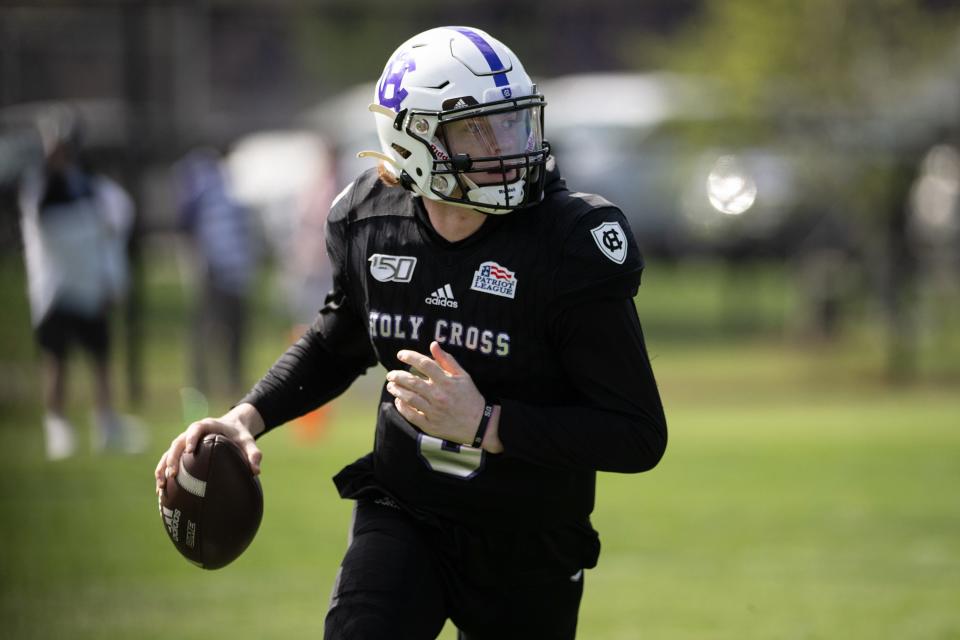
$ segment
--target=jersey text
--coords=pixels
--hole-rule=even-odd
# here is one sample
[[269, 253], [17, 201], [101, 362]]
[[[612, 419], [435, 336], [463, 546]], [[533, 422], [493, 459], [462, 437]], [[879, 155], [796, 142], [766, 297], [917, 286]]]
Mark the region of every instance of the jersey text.
[[[433, 325], [432, 338], [441, 344], [465, 348], [472, 351], [504, 357], [510, 354], [510, 335], [502, 331], [496, 331], [441, 318], [435, 321]], [[420, 333], [424, 320], [424, 316], [409, 316], [373, 311], [369, 312], [369, 332], [372, 338], [385, 338], [416, 341], [420, 339]]]

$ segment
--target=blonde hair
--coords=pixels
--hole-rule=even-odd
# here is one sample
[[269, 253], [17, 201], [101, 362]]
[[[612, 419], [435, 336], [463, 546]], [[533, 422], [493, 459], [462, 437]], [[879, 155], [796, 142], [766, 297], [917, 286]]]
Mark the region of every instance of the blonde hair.
[[383, 162], [378, 164], [378, 173], [380, 181], [388, 187], [395, 187], [400, 186], [399, 179], [392, 173], [388, 170]]

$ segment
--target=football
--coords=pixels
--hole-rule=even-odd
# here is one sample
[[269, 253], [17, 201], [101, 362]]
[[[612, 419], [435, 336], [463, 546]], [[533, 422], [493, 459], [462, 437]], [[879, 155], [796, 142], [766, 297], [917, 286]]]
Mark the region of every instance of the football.
[[217, 569], [225, 566], [237, 558], [249, 546], [257, 531], [263, 514], [263, 495], [259, 480], [252, 472], [244, 454], [238, 445], [221, 434], [208, 434], [192, 453], [184, 453], [181, 458], [179, 471], [174, 477], [168, 478], [159, 501], [161, 517], [166, 531], [177, 550], [190, 562], [205, 569]]

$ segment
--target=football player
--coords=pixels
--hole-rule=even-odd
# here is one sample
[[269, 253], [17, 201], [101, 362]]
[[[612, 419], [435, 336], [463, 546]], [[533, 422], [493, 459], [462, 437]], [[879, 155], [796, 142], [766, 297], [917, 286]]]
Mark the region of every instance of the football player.
[[328, 249], [334, 268], [334, 287], [313, 324], [236, 407], [221, 418], [200, 420], [175, 439], [156, 467], [158, 486], [177, 471], [179, 458], [209, 432], [225, 433], [245, 448], [255, 473], [262, 457], [254, 439], [335, 397], [377, 362], [385, 368], [373, 451], [345, 468], [333, 479], [342, 497], [356, 501], [351, 540], [336, 580], [326, 620], [326, 639], [435, 638], [450, 618], [465, 639], [574, 638], [585, 570], [595, 566], [601, 545], [591, 523], [596, 471], [637, 473], [654, 467], [663, 455], [667, 437], [665, 419], [633, 300], [644, 264], [627, 223], [619, 208], [598, 196], [568, 191], [543, 136], [545, 101], [510, 48], [479, 29], [446, 26], [426, 31], [405, 42], [390, 58], [377, 85], [371, 107], [382, 149], [362, 154], [380, 161], [337, 196], [328, 220]]

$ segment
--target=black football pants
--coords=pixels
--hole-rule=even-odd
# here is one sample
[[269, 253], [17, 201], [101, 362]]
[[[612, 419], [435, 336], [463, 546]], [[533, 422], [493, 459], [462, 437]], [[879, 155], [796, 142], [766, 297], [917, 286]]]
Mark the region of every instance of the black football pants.
[[360, 500], [355, 511], [351, 540], [336, 580], [325, 625], [324, 640], [434, 640], [450, 617], [460, 631], [459, 640], [569, 640], [575, 637], [578, 611], [583, 589], [583, 571], [572, 576], [554, 566], [532, 571], [529, 566], [518, 572], [489, 568], [503, 565], [500, 561], [518, 550], [494, 548], [479, 535], [456, 544], [457, 553], [450, 554], [449, 533], [419, 522], [399, 508]]

